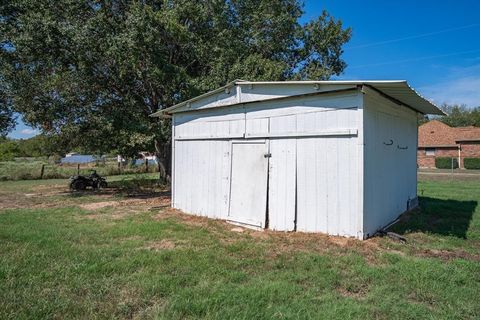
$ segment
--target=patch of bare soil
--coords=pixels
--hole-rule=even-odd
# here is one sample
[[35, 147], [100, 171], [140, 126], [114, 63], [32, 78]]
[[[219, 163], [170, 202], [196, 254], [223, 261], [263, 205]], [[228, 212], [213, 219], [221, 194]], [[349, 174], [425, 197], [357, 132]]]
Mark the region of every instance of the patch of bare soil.
[[[54, 185], [46, 184], [44, 185], [37, 185], [30, 188], [27, 193], [11, 192], [0, 192], [0, 209], [37, 208], [43, 208], [64, 207], [67, 205], [77, 205], [78, 203], [85, 202], [83, 198], [87, 196], [94, 201], [98, 201], [98, 204], [81, 204], [80, 206], [87, 210], [95, 210], [106, 207], [129, 206], [138, 206], [147, 207], [168, 205], [170, 200], [169, 192], [166, 191], [162, 192], [133, 192], [125, 194], [125, 190], [121, 190], [117, 188], [110, 188], [92, 191], [93, 190], [79, 191], [71, 192], [65, 184], [56, 184]], [[116, 195], [129, 198], [125, 200], [114, 200]]]
[[[0, 193], [0, 209], [38, 208], [43, 208], [64, 207], [67, 205], [71, 205], [78, 201], [78, 197], [84, 194], [92, 194], [92, 192], [76, 193], [74, 194], [67, 189], [65, 185], [40, 185], [32, 187], [27, 193], [11, 192], [6, 192]], [[94, 192], [95, 196], [99, 199], [111, 198], [112, 194]], [[65, 196], [60, 202], [58, 196]], [[67, 197], [72, 194], [75, 197]]]
[[102, 208], [115, 206], [119, 205], [119, 202], [117, 201], [106, 201], [102, 202], [97, 202], [85, 204], [80, 205], [81, 208], [87, 210], [96, 210]]
[[377, 256], [379, 252], [384, 252], [390, 250], [380, 245], [379, 239], [373, 238], [361, 241], [356, 239], [350, 238], [331, 236], [319, 233], [281, 232], [266, 230], [259, 231], [246, 228], [237, 227], [225, 221], [186, 214], [179, 210], [171, 208], [167, 208], [152, 217], [156, 220], [161, 220], [169, 218], [173, 218], [181, 223], [191, 226], [198, 227], [208, 227], [211, 232], [224, 244], [230, 244], [250, 238], [273, 247], [269, 254], [273, 259], [281, 254], [299, 252], [328, 252], [341, 254], [351, 250], [354, 250], [362, 254], [366, 259], [367, 263], [373, 264], [377, 263]]
[[172, 250], [176, 248], [186, 247], [187, 243], [184, 241], [177, 241], [166, 239], [161, 239], [163, 240], [155, 241], [151, 241], [147, 242], [145, 246], [141, 248], [144, 249], [155, 251]]
[[422, 250], [415, 254], [416, 256], [430, 258], [438, 258], [447, 261], [455, 259], [463, 259], [467, 260], [480, 261], [480, 255], [477, 255], [471, 254], [462, 250], [452, 251], [444, 250], [428, 249], [424, 249], [426, 250]]
[[337, 287], [336, 290], [341, 296], [346, 297], [355, 298], [353, 299], [361, 300], [365, 299], [367, 294], [368, 294], [369, 288], [367, 284], [365, 284], [358, 287], [350, 288], [346, 288], [342, 286]]
[[171, 208], [172, 207], [168, 207], [159, 213], [153, 216], [153, 219], [157, 220], [161, 220], [169, 218], [174, 218], [187, 225], [199, 227], [205, 227], [215, 222], [219, 224], [226, 224], [224, 221], [214, 220], [210, 218], [192, 215], [186, 214], [179, 210]]
[[[80, 205], [81, 208], [93, 212], [84, 216], [85, 218], [92, 219], [104, 219], [106, 218], [115, 220], [142, 213], [152, 208], [164, 208], [169, 206], [170, 202], [169, 196], [165, 195], [160, 195], [156, 197], [140, 198], [134, 198], [123, 200], [113, 200], [83, 204]], [[99, 210], [104, 208], [114, 208], [113, 211], [106, 213], [95, 213]]]
[[[34, 208], [44, 208], [53, 207], [57, 206], [57, 203], [50, 201], [46, 201], [46, 199], [42, 197], [35, 194], [2, 194], [0, 197], [0, 209], [11, 209]], [[66, 204], [62, 203], [61, 205], [63, 206]]]
[[174, 242], [170, 240], [164, 239], [160, 241], [155, 241], [149, 242], [146, 246], [142, 247], [145, 249], [157, 251], [162, 250], [170, 250], [175, 248], [176, 246]]

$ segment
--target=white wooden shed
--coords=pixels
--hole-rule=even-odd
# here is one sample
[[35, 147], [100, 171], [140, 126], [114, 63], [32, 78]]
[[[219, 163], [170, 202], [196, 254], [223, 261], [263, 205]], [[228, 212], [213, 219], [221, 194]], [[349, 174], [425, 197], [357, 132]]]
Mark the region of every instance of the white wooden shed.
[[404, 81], [316, 81], [254, 82], [237, 80], [225, 86], [158, 112], [154, 116], [171, 115], [173, 124], [172, 141], [172, 206], [187, 213], [221, 219], [251, 227], [285, 231], [319, 232], [365, 239], [397, 218], [402, 213], [417, 205], [417, 114], [443, 114], [435, 105], [420, 96]]

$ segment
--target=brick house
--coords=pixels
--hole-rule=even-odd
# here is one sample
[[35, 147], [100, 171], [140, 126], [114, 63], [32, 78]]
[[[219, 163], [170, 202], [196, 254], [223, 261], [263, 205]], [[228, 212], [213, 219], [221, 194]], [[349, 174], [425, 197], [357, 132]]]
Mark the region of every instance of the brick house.
[[437, 120], [432, 120], [420, 126], [418, 134], [418, 144], [417, 159], [419, 167], [428, 168], [435, 168], [435, 157], [454, 157], [458, 159], [459, 167], [464, 169], [463, 158], [476, 157], [480, 158], [480, 127], [451, 127], [444, 123]]

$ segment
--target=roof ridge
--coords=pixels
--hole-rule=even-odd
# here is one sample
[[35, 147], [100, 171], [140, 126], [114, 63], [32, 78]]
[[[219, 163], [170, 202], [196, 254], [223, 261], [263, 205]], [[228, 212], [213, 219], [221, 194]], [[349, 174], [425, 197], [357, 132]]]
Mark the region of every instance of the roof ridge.
[[[314, 85], [317, 91], [317, 84], [326, 86], [335, 85], [354, 85], [358, 87], [360, 85], [370, 86], [389, 97], [410, 108], [424, 114], [444, 114], [433, 102], [427, 99], [422, 96], [410, 86], [406, 80], [313, 80], [291, 81], [248, 81], [240, 79], [236, 79], [223, 86], [208, 92], [155, 112], [150, 116], [159, 116], [163, 114], [170, 114], [177, 109], [186, 106], [190, 109], [190, 103], [206, 98], [215, 94], [219, 94], [223, 91], [230, 95], [230, 88], [237, 86], [240, 87], [244, 85], [279, 85], [283, 84], [288, 85]], [[272, 98], [266, 98], [260, 99], [258, 101], [275, 100], [272, 94]], [[290, 94], [291, 97], [295, 97], [295, 94]], [[226, 103], [222, 107], [229, 106]], [[237, 104], [232, 102], [232, 105]], [[335, 88], [331, 90], [333, 92]]]

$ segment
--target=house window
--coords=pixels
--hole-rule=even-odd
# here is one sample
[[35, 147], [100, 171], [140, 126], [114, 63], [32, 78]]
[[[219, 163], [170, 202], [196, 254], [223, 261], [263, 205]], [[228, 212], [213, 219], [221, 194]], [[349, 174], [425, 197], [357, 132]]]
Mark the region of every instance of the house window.
[[425, 151], [425, 155], [428, 156], [435, 156], [435, 148], [426, 148]]

